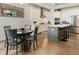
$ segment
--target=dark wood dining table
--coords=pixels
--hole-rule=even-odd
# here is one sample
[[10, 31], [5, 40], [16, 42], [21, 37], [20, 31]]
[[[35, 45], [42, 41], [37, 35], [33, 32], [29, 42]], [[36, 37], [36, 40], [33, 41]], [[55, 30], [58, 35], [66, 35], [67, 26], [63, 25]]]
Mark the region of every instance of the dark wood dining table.
[[28, 42], [26, 37], [29, 36], [30, 36], [30, 34], [34, 31], [30, 29], [29, 30], [17, 31], [17, 34], [18, 36], [21, 40], [21, 50], [23, 51], [27, 51], [25, 50], [30, 49], [29, 44], [29, 42]]

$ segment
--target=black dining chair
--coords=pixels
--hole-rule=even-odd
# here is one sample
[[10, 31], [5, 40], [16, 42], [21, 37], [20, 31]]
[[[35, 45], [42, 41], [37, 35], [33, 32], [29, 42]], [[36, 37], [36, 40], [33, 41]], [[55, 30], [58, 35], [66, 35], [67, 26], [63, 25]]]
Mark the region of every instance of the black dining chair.
[[35, 27], [34, 33], [32, 37], [31, 35], [26, 37], [26, 40], [30, 42], [29, 45], [29, 47], [32, 43], [33, 45], [34, 51], [35, 49], [35, 44], [38, 48], [37, 36], [38, 31], [38, 27]]
[[13, 49], [14, 51], [16, 47], [16, 56], [18, 53], [18, 46], [20, 43], [19, 39], [18, 41], [17, 33], [17, 29], [13, 29], [9, 30], [5, 30], [6, 32], [7, 41], [6, 39], [7, 43], [6, 56], [8, 53], [9, 47], [10, 49], [11, 51]]
[[5, 34], [5, 43], [4, 47], [6, 47], [6, 42], [7, 38], [6, 35], [6, 31], [5, 30], [7, 30], [11, 29], [11, 26], [9, 25], [5, 26], [3, 26], [4, 30]]

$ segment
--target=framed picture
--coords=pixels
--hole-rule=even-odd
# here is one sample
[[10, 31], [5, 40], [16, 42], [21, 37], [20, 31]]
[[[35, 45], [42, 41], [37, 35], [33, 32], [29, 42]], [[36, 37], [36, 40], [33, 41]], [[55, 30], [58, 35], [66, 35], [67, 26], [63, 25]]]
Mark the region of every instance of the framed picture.
[[11, 17], [17, 17], [24, 18], [24, 8], [22, 8], [10, 5], [6, 4], [0, 4], [0, 16]]

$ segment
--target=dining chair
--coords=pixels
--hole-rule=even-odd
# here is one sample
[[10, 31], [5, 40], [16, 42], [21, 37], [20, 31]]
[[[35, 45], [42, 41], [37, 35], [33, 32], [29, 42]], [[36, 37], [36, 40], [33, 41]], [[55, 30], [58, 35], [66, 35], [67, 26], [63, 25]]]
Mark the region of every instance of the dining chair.
[[7, 41], [6, 39], [7, 43], [6, 55], [8, 55], [8, 51], [9, 49], [12, 50], [13, 49], [14, 51], [16, 47], [16, 56], [18, 53], [18, 46], [20, 43], [19, 39], [18, 41], [17, 33], [17, 29], [13, 29], [9, 30], [5, 30], [6, 32]]
[[32, 37], [32, 35], [26, 37], [26, 40], [30, 42], [29, 45], [29, 47], [32, 43], [33, 45], [34, 51], [35, 49], [35, 44], [38, 48], [37, 36], [38, 31], [38, 27], [35, 27], [34, 33]]
[[5, 26], [3, 26], [4, 30], [5, 34], [5, 43], [4, 47], [6, 47], [6, 42], [7, 38], [6, 35], [6, 31], [5, 30], [7, 30], [11, 29], [11, 26], [9, 25]]
[[24, 29], [27, 30], [31, 29], [31, 25], [25, 25]]

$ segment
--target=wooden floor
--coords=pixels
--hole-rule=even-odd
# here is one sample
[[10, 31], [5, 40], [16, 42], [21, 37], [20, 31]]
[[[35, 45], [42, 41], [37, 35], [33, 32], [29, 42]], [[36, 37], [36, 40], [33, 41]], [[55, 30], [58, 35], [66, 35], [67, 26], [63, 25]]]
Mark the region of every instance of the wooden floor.
[[[38, 35], [38, 39], [39, 47], [34, 51], [32, 47], [31, 47], [30, 51], [25, 52], [19, 51], [19, 55], [78, 55], [79, 53], [79, 35], [77, 34], [72, 34], [70, 38], [69, 38], [67, 42], [59, 41], [55, 41], [51, 40], [53, 41], [48, 40], [47, 35], [47, 33], [45, 32], [43, 33], [42, 33]], [[0, 42], [0, 55], [5, 55], [5, 52], [6, 48], [4, 46], [4, 42]], [[15, 55], [15, 51], [12, 50], [12, 52], [10, 49], [9, 54], [11, 55]]]

